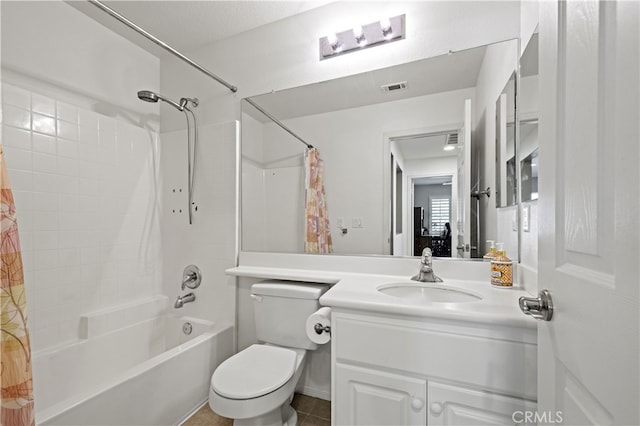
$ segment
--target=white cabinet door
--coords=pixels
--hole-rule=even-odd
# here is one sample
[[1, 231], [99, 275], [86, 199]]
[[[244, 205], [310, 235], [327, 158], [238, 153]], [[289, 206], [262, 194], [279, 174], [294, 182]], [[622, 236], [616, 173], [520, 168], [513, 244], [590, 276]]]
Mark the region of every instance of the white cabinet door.
[[562, 417], [564, 425], [613, 424], [639, 425], [640, 421], [638, 403], [640, 399], [639, 374], [639, 227], [639, 79], [640, 1], [613, 1], [540, 1], [540, 118], [539, 277], [540, 289], [548, 289], [552, 295], [554, 312], [551, 321], [538, 323], [538, 416], [547, 418]]
[[426, 425], [426, 380], [404, 376], [337, 363], [335, 369], [335, 394], [333, 400], [336, 425]]
[[535, 403], [517, 398], [502, 396], [490, 393], [442, 384], [430, 381], [428, 387], [428, 422], [429, 426], [440, 425], [511, 425], [521, 423], [534, 423], [530, 419], [531, 415], [535, 410]]

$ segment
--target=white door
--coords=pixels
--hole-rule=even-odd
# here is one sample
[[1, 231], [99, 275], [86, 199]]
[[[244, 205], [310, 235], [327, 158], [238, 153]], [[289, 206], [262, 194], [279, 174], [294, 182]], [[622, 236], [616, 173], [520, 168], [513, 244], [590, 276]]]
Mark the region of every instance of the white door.
[[464, 105], [464, 125], [460, 133], [459, 138], [461, 138], [462, 149], [458, 156], [458, 162], [457, 166], [458, 170], [458, 194], [457, 219], [457, 241], [452, 239], [452, 251], [456, 250], [458, 258], [469, 258], [471, 254], [470, 250], [471, 244], [471, 210], [470, 206], [471, 200], [471, 99], [466, 99]]
[[639, 17], [640, 1], [605, 2], [574, 0], [565, 2], [547, 1], [540, 3], [540, 74], [541, 106], [540, 110], [539, 289], [550, 289], [555, 311], [550, 322], [539, 322], [538, 371], [538, 421], [542, 423], [639, 425], [639, 263], [639, 140]]

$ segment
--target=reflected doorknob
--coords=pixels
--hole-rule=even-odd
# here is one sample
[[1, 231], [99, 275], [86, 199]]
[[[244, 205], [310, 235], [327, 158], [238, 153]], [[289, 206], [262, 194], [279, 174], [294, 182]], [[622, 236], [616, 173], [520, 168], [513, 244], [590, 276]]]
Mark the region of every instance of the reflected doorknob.
[[519, 305], [522, 312], [533, 317], [538, 320], [550, 321], [553, 315], [553, 305], [551, 295], [548, 290], [545, 289], [540, 291], [538, 298], [524, 297], [525, 296], [519, 298]]

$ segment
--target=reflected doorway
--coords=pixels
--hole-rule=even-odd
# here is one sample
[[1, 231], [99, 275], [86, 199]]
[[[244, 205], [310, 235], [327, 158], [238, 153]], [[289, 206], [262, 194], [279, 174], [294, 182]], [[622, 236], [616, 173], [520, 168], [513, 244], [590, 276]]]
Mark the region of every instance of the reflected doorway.
[[453, 181], [454, 175], [444, 175], [442, 176], [414, 177], [411, 180], [412, 206], [413, 216], [412, 225], [413, 245], [412, 252], [413, 256], [420, 256], [424, 247], [430, 247], [434, 257], [452, 257], [452, 223], [455, 223], [453, 216]]

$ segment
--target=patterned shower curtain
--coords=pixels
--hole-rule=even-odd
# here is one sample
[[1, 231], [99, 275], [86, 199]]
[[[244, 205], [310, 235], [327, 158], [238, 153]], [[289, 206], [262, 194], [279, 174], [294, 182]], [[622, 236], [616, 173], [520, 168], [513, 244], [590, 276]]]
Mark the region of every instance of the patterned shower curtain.
[[2, 145], [0, 145], [0, 231], [1, 235], [0, 250], [0, 332], [0, 383], [2, 391], [0, 406], [0, 425], [5, 426], [35, 425], [30, 342], [27, 324], [25, 287], [21, 254], [15, 210], [15, 206], [2, 151]]
[[305, 253], [331, 253], [333, 252], [331, 235], [323, 179], [323, 164], [319, 152], [316, 148], [311, 148], [306, 151], [304, 156], [305, 162], [305, 240], [304, 249]]

